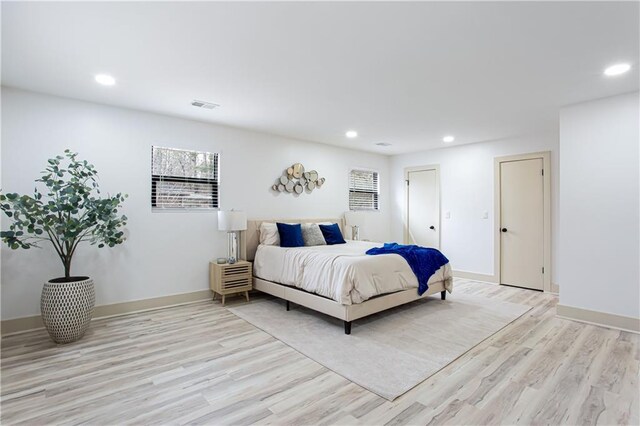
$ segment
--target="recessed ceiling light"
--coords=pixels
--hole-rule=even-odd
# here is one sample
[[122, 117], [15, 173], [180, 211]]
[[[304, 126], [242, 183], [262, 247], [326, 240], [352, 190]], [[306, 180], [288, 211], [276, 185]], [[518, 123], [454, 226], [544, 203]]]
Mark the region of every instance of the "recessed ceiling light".
[[631, 65], [626, 63], [619, 63], [621, 64], [616, 64], [609, 67], [605, 69], [604, 74], [607, 76], [615, 76], [620, 75], [630, 70], [631, 69]]
[[453, 142], [455, 140], [454, 136], [449, 136], [451, 135], [443, 137], [443, 142], [448, 143]]
[[358, 134], [356, 131], [351, 130], [346, 132], [346, 137], [351, 138], [355, 138], [359, 135]]
[[115, 80], [112, 76], [105, 74], [99, 74], [95, 76], [95, 80], [100, 84], [108, 86], [111, 86], [115, 84]]
[[384, 142], [380, 142], [375, 144], [378, 146], [385, 147], [387, 147], [393, 145], [390, 143]]

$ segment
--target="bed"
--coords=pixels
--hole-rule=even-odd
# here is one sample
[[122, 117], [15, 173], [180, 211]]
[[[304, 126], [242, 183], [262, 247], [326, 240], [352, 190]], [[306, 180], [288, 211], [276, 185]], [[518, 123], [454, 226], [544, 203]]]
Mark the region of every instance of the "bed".
[[394, 254], [371, 256], [365, 254], [366, 250], [382, 244], [369, 242], [347, 240], [347, 244], [289, 248], [260, 244], [259, 231], [261, 222], [313, 223], [338, 223], [342, 231], [344, 226], [342, 219], [326, 219], [280, 220], [270, 219], [266, 220], [250, 220], [242, 239], [243, 257], [253, 262], [254, 288], [285, 300], [287, 310], [292, 302], [343, 320], [346, 334], [350, 334], [352, 322], [363, 317], [435, 294], [440, 293], [443, 300], [452, 289], [452, 280], [450, 264], [443, 265], [429, 280], [429, 288], [421, 297], [417, 293], [418, 282], [410, 267], [402, 257]]

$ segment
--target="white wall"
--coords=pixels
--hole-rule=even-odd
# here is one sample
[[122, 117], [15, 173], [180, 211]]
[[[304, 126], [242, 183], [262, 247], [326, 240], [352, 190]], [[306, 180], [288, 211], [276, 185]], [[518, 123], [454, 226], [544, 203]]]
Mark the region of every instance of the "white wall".
[[640, 314], [640, 269], [639, 146], [640, 142], [638, 92], [602, 99], [566, 107], [560, 112], [560, 170], [562, 177], [560, 186], [561, 206], [560, 214], [561, 226], [560, 261], [562, 265], [561, 278], [560, 304], [568, 306], [638, 318]]
[[[152, 145], [221, 152], [221, 207], [246, 210], [249, 218], [340, 217], [348, 208], [348, 170], [355, 165], [380, 171], [382, 211], [367, 214], [367, 225], [361, 229], [361, 237], [380, 241], [389, 239], [390, 207], [388, 181], [389, 157], [293, 140], [198, 122], [3, 88], [2, 93], [2, 189], [6, 192], [30, 193], [47, 160], [69, 147], [94, 164], [99, 172], [101, 187], [105, 192], [125, 192], [130, 194], [122, 211], [130, 218], [128, 242], [112, 249], [85, 246], [77, 255], [72, 266], [72, 273], [92, 276], [96, 280], [98, 305], [197, 291], [208, 288], [208, 260], [226, 254], [226, 235], [217, 231], [217, 215], [213, 212], [152, 213], [150, 205], [150, 150]], [[64, 273], [52, 248], [12, 251], [2, 246], [2, 320], [39, 314], [39, 301], [42, 282]], [[328, 180], [321, 189], [297, 197], [290, 194], [275, 194], [269, 189], [285, 168], [298, 161], [310, 169], [315, 169]], [[3, 214], [1, 227], [6, 228], [7, 220]]]
[[[393, 239], [403, 241], [403, 218], [405, 211], [404, 169], [408, 167], [440, 164], [441, 195], [441, 249], [451, 262], [453, 270], [494, 276], [494, 157], [545, 151], [551, 151], [552, 219], [552, 283], [562, 285], [557, 281], [558, 273], [557, 250], [558, 196], [558, 139], [556, 131], [543, 134], [451, 147], [392, 157], [390, 176], [394, 206], [391, 218], [392, 222], [391, 229]], [[445, 211], [451, 212], [451, 219], [445, 219]], [[488, 212], [488, 219], [482, 218], [484, 212]]]

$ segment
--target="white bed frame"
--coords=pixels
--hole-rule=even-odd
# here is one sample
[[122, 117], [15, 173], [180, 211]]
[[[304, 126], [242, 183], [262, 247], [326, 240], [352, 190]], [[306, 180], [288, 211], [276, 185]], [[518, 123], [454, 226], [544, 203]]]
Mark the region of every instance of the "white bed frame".
[[[265, 280], [254, 276], [253, 281], [254, 289], [261, 291], [286, 300], [286, 309], [289, 310], [289, 303], [291, 302], [342, 320], [344, 320], [345, 334], [350, 334], [352, 321], [435, 294], [439, 292], [443, 301], [446, 297], [446, 290], [442, 281], [429, 284], [429, 289], [420, 297], [415, 288], [375, 297], [358, 304], [348, 305], [343, 305], [334, 300], [311, 293], [289, 286]], [[242, 254], [244, 259], [253, 261], [259, 242], [259, 230], [261, 222], [312, 223], [326, 222], [337, 223], [343, 231], [344, 224], [342, 219], [270, 219], [266, 220], [248, 220], [247, 229], [241, 238]]]

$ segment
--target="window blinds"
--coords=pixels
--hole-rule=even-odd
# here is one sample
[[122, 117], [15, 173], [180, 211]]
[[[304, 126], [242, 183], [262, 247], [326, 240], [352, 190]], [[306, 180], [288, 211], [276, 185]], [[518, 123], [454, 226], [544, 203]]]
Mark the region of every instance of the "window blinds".
[[362, 170], [351, 170], [349, 178], [349, 210], [379, 210], [379, 189], [378, 172]]
[[152, 191], [151, 196], [153, 208], [176, 208], [203, 209], [219, 207], [218, 154], [214, 153], [185, 150], [152, 146]]

